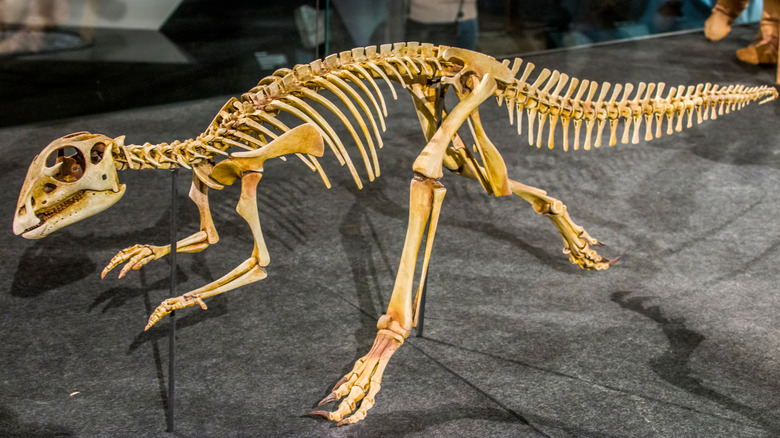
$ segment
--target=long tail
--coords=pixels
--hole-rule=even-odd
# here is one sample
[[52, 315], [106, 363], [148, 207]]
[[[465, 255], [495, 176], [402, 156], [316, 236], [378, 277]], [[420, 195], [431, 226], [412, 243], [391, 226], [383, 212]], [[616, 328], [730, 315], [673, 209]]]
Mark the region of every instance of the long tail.
[[[638, 143], [643, 120], [645, 124], [644, 140], [661, 137], [663, 118], [667, 119], [666, 134], [683, 130], [683, 117], [687, 114], [687, 127], [691, 127], [695, 116], [697, 123], [740, 109], [754, 101], [760, 100], [760, 104], [776, 99], [779, 95], [775, 87], [765, 86], [747, 87], [743, 85], [732, 85], [724, 86], [705, 84], [671, 87], [666, 97], [662, 96], [667, 85], [660, 83], [617, 84], [613, 88], [608, 81], [601, 84], [594, 81], [571, 79], [564, 73], [543, 69], [533, 82], [527, 81], [535, 65], [529, 62], [522, 73], [499, 97], [499, 106], [505, 98], [511, 124], [516, 113], [518, 134], [522, 133], [523, 111], [527, 112], [529, 144], [541, 147], [546, 121], [550, 124], [547, 139], [548, 148], [553, 149], [555, 142], [555, 128], [560, 118], [562, 126], [564, 151], [569, 149], [569, 125], [574, 124], [573, 150], [579, 149], [581, 129], [585, 125], [584, 149], [589, 150], [591, 146], [600, 147], [605, 126], [609, 125], [609, 146], [617, 144], [617, 127], [622, 122], [622, 143]], [[523, 61], [516, 59], [512, 69], [516, 73]], [[568, 81], [569, 87], [562, 93]]]

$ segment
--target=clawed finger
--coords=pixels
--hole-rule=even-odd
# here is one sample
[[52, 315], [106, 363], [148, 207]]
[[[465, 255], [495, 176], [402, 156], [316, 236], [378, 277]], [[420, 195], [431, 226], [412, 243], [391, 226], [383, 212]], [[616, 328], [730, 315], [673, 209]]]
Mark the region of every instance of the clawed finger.
[[121, 264], [127, 262], [126, 264], [120, 272], [118, 278], [124, 277], [131, 269], [135, 270], [139, 269], [154, 258], [154, 251], [147, 245], [141, 245], [139, 244], [121, 251], [111, 259], [111, 260], [101, 273], [101, 278], [105, 278], [106, 274]]
[[351, 389], [348, 396], [340, 403], [338, 409], [330, 414], [330, 418], [335, 421], [339, 421], [355, 410], [358, 402], [364, 397], [365, 393], [364, 389], [356, 384]]
[[343, 377], [333, 386], [332, 391], [334, 391], [339, 387], [348, 381], [348, 379], [349, 375], [346, 375]]
[[105, 276], [108, 272], [112, 270], [122, 263], [126, 261], [130, 256], [129, 254], [126, 254], [124, 250], [121, 251], [110, 260], [109, 264], [105, 267], [101, 273], [101, 279], [105, 278]]
[[144, 332], [148, 330], [161, 319], [161, 318], [170, 313], [170, 311], [166, 311], [158, 307], [153, 313], [150, 317], [147, 324], [144, 329]]
[[337, 396], [335, 392], [331, 392], [330, 394], [320, 401], [317, 405], [317, 406], [321, 406], [328, 403], [338, 400], [340, 397]]
[[191, 295], [189, 293], [178, 297], [167, 299], [160, 304], [151, 315], [145, 328], [146, 331], [150, 328], [163, 317], [176, 310], [191, 306], [197, 303], [201, 309], [206, 310], [208, 308], [203, 299], [199, 297]]
[[136, 267], [142, 259], [144, 257], [140, 254], [139, 254], [132, 257], [123, 267], [118, 276], [118, 278], [122, 278], [132, 269], [139, 269], [141, 266]]

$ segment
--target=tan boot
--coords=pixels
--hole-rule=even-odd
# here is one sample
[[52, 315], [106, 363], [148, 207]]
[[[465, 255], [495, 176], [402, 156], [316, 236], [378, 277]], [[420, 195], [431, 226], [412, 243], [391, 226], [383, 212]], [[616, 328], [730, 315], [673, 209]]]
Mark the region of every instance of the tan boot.
[[780, 23], [777, 18], [769, 18], [765, 17], [761, 20], [759, 33], [756, 38], [756, 42], [745, 48], [740, 49], [736, 51], [737, 58], [742, 61], [751, 64], [777, 64], [778, 54], [778, 26]]
[[738, 17], [748, 4], [747, 0], [720, 0], [716, 4], [710, 17], [705, 21], [704, 30], [705, 36], [712, 41], [717, 41], [723, 38], [730, 32], [733, 21]]

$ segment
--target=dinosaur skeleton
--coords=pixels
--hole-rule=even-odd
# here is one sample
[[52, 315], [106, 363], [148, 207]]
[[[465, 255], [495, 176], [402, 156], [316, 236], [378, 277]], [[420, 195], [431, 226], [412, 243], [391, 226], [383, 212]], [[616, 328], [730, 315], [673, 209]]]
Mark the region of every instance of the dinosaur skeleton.
[[[504, 161], [484, 131], [478, 111], [479, 105], [492, 96], [507, 107], [509, 120], [521, 135], [525, 112], [529, 144], [553, 148], [560, 120], [563, 150], [602, 146], [607, 125], [609, 146], [618, 141], [618, 125], [622, 125], [622, 143], [638, 143], [644, 122], [644, 140], [662, 136], [664, 118], [668, 135], [694, 123], [715, 118], [756, 100], [770, 101], [778, 96], [774, 88], [710, 85], [670, 87], [664, 98], [665, 84], [600, 84], [544, 69], [531, 82], [532, 64], [519, 60], [500, 62], [482, 53], [412, 42], [353, 49], [290, 69], [280, 69], [238, 99], [232, 97], [198, 138], [159, 144], [125, 145], [123, 136], [113, 139], [99, 134], [75, 133], [54, 141], [32, 161], [19, 198], [13, 226], [15, 233], [27, 238], [41, 238], [59, 228], [108, 208], [124, 194], [125, 186], [119, 184], [116, 170], [185, 167], [194, 171], [189, 195], [200, 211], [200, 230], [176, 243], [177, 252], [198, 252], [219, 241], [208, 205], [208, 188], [218, 190], [240, 179], [242, 188], [236, 211], [249, 223], [254, 239], [253, 254], [231, 272], [210, 284], [162, 302], [150, 316], [147, 329], [169, 312], [196, 304], [206, 310], [204, 299], [264, 278], [270, 259], [261, 231], [255, 192], [262, 175], [264, 161], [294, 153], [330, 187], [330, 182], [317, 158], [323, 156], [326, 146], [341, 164], [347, 167], [359, 189], [363, 183], [342, 139], [320, 112], [325, 107], [344, 124], [358, 149], [369, 181], [380, 175], [377, 151], [382, 145], [380, 130], [385, 131], [386, 103], [377, 81], [385, 81], [396, 99], [392, 82], [399, 82], [411, 95], [427, 142], [413, 164], [408, 229], [388, 310], [378, 321], [378, 333], [373, 347], [335, 387], [320, 405], [346, 397], [334, 412], [312, 412], [343, 425], [360, 421], [374, 404], [386, 363], [417, 323], [422, 283], [413, 297], [413, 279], [426, 226], [428, 230], [421, 275], [425, 276], [445, 190], [440, 181], [444, 169], [478, 181], [487, 193], [499, 196], [514, 194], [530, 203], [535, 211], [550, 218], [561, 234], [570, 261], [585, 269], [606, 269], [616, 261], [604, 259], [590, 247], [602, 245], [571, 219], [564, 204], [544, 191], [509, 179]], [[137, 245], [120, 251], [103, 270], [101, 276], [123, 264], [119, 277], [169, 253], [170, 246]], [[467, 147], [457, 130], [466, 122], [474, 140], [473, 151]], [[449, 110], [443, 108], [444, 90], [454, 90], [459, 101]], [[354, 122], [322, 91], [328, 91], [346, 107]], [[283, 112], [302, 123], [290, 128], [279, 117]]]

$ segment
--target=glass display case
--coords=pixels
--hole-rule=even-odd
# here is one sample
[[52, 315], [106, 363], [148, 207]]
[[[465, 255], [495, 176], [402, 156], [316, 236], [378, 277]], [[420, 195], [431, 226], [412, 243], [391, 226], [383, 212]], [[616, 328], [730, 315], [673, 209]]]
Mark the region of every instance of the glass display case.
[[[711, 42], [702, 31], [716, 4], [703, 0], [319, 0], [315, 1], [111, 0], [0, 0], [0, 176], [5, 232], [0, 234], [0, 436], [161, 436], [174, 404], [178, 436], [777, 436], [780, 363], [776, 313], [780, 236], [774, 219], [780, 212], [779, 104], [748, 105], [739, 97], [760, 87], [772, 96], [777, 66], [740, 62], [738, 50], [778, 42], [761, 20], [762, 2], [739, 3], [728, 36]], [[363, 421], [343, 428], [308, 414], [374, 345], [378, 328], [399, 333], [384, 317], [402, 271], [427, 278], [425, 336], [408, 336], [385, 369], [381, 392], [365, 396], [374, 406]], [[487, 56], [454, 50], [447, 72], [431, 78], [413, 75], [440, 60], [394, 60], [402, 71], [388, 79], [355, 70], [269, 105], [282, 83], [265, 77], [355, 48], [403, 41], [470, 48]], [[178, 310], [177, 398], [168, 400], [164, 319], [145, 330], [149, 317], [167, 297], [171, 270], [180, 293], [198, 290], [254, 257], [265, 263], [254, 281]], [[88, 174], [91, 183], [113, 185], [114, 173], [106, 171], [106, 146], [116, 147], [117, 181], [112, 207], [36, 241], [19, 237], [96, 192], [81, 188], [56, 206], [41, 207], [48, 195]], [[452, 128], [440, 179], [417, 161], [437, 133]], [[420, 246], [419, 264], [404, 268], [407, 221], [416, 221], [420, 236], [436, 231], [436, 242]], [[189, 245], [172, 270], [164, 254], [172, 219]], [[278, 159], [257, 151], [275, 140], [321, 159]], [[174, 180], [179, 208], [171, 215], [171, 167], [186, 175]], [[13, 222], [34, 209], [39, 224], [26, 228]], [[240, 111], [263, 104], [266, 118], [255, 120]], [[481, 95], [479, 108], [455, 109], [472, 95]], [[590, 250], [600, 270], [582, 270]], [[41, 193], [28, 199], [18, 194], [37, 183]], [[456, 128], [441, 126], [450, 116], [464, 119]], [[295, 131], [305, 118], [318, 128]], [[490, 91], [485, 72], [500, 77]], [[75, 155], [59, 154], [57, 139]], [[339, 163], [350, 155], [357, 171]], [[132, 258], [140, 269], [119, 267]]]
[[[433, 23], [418, 22], [411, 17], [408, 0], [320, 0], [316, 2], [277, 2], [233, 1], [228, 7], [219, 2], [203, 0], [128, 1], [118, 0], [4, 0], [0, 21], [3, 26], [0, 80], [3, 116], [0, 122], [3, 126], [139, 106], [164, 104], [210, 96], [240, 93], [277, 68], [291, 66], [351, 48], [428, 37], [427, 43], [454, 45], [459, 2], [429, 12], [423, 8], [420, 19], [440, 21]], [[470, 1], [471, 48], [498, 58], [510, 58], [527, 54], [700, 29], [712, 8], [706, 1], [537, 1]], [[752, 1], [735, 23], [760, 19], [761, 3]], [[69, 100], [69, 104], [39, 109], [54, 96]]]

